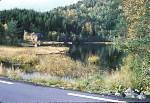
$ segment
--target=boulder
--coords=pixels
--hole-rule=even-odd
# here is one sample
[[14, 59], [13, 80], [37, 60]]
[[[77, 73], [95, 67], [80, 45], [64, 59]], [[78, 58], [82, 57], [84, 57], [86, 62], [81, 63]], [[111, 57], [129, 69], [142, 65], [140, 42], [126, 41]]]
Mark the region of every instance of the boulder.
[[115, 92], [110, 91], [109, 95], [110, 94], [111, 95], [115, 95]]
[[134, 94], [134, 92], [130, 87], [124, 92], [126, 96], [132, 95], [133, 92]]
[[121, 96], [121, 92], [117, 91], [116, 90], [115, 96]]
[[130, 86], [125, 92], [128, 93], [134, 92], [131, 88]]
[[133, 98], [137, 98], [138, 94], [136, 93], [132, 93], [131, 96]]
[[131, 98], [137, 98], [138, 94], [136, 93], [129, 87], [124, 93], [126, 96], [126, 97]]
[[146, 95], [143, 94], [145, 93], [139, 93], [141, 94], [137, 96], [137, 98], [142, 100], [145, 99], [146, 99]]
[[135, 88], [135, 93], [140, 94], [142, 92], [140, 90], [136, 89]]

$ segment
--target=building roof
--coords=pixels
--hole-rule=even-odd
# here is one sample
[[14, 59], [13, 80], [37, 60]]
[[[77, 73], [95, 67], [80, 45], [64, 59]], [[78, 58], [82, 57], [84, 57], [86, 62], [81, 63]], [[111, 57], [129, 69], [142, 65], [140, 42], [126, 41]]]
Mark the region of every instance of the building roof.
[[41, 33], [27, 33], [27, 35], [37, 35], [39, 37], [43, 37], [45, 36]]

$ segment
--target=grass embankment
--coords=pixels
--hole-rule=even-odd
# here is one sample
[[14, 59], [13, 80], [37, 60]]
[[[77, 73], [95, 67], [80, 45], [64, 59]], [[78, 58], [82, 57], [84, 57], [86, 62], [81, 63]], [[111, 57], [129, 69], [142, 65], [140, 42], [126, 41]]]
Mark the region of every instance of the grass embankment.
[[[11, 64], [19, 64], [24, 67], [25, 64], [31, 64], [30, 68], [27, 67], [23, 69], [21, 68], [17, 68], [9, 67], [7, 68], [2, 65], [0, 65], [0, 76], [24, 81], [36, 83], [52, 87], [57, 87], [65, 89], [69, 89], [83, 91], [95, 93], [110, 93], [106, 91], [114, 91], [118, 90], [120, 91], [124, 91], [129, 87], [133, 88], [134, 89], [138, 87], [137, 85], [139, 81], [140, 78], [136, 78], [136, 73], [130, 70], [128, 70], [124, 69], [115, 71], [111, 73], [109, 73], [106, 71], [101, 71], [100, 69], [96, 69], [91, 63], [89, 65], [85, 65], [78, 61], [74, 61], [69, 57], [58, 53], [68, 50], [68, 48], [64, 47], [37, 47], [39, 48], [31, 47], [10, 47], [0, 46], [0, 62], [5, 63], [3, 62], [8, 62]], [[31, 76], [31, 77], [26, 79], [25, 74], [30, 71], [31, 73], [36, 72], [40, 73], [39, 74]], [[150, 94], [150, 88], [148, 87], [142, 90], [147, 94]], [[89, 58], [90, 63], [92, 61], [93, 63], [93, 58]], [[97, 58], [94, 57], [94, 61], [99, 59]], [[39, 54], [44, 54], [40, 57]]]

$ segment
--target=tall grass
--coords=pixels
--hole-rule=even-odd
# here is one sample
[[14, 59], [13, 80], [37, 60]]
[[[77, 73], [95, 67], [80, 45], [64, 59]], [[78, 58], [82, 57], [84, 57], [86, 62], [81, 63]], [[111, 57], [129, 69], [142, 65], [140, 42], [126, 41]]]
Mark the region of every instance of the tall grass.
[[7, 68], [2, 65], [2, 62], [0, 65], [0, 76], [5, 77], [12, 78], [16, 78], [14, 79], [20, 78], [20, 76], [25, 74], [23, 70], [18, 68], [16, 69], [12, 68], [14, 67], [10, 68]]
[[86, 74], [91, 72], [93, 69], [94, 68], [90, 66], [86, 66], [82, 64], [82, 63], [78, 61], [74, 61], [69, 57], [61, 55], [54, 56], [50, 55], [48, 56], [43, 57], [45, 58], [40, 59], [40, 61], [38, 65], [36, 65], [36, 70], [43, 73], [47, 73], [52, 75], [53, 76], [65, 77], [76, 78], [80, 78], [86, 76]]
[[137, 87], [137, 83], [134, 82], [138, 81], [136, 79], [136, 73], [130, 70], [121, 70], [117, 71], [113, 71], [113, 72], [109, 74], [110, 73], [105, 73], [104, 76], [104, 82], [106, 86], [106, 88], [108, 88], [110, 90], [121, 90], [119, 91], [125, 90], [129, 87], [134, 88], [132, 89], [136, 89]]

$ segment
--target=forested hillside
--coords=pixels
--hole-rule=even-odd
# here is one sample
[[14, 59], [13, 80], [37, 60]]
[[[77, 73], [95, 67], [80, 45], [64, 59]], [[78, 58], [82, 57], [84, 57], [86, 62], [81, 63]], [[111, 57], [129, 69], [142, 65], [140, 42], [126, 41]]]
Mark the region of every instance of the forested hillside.
[[[117, 23], [119, 22], [119, 18], [118, 18], [122, 12], [122, 9], [120, 0], [82, 0], [84, 1], [80, 1], [76, 4], [70, 5], [71, 6], [62, 7], [54, 8], [56, 9], [50, 11], [41, 13], [42, 12], [37, 12], [33, 10], [23, 10], [17, 9], [0, 11], [0, 20], [2, 24], [9, 25], [11, 21], [12, 22], [16, 22], [16, 25], [19, 30], [18, 35], [22, 37], [23, 33], [23, 29], [29, 32], [42, 32], [48, 40], [65, 41], [112, 41], [113, 38], [119, 35], [114, 32], [116, 28]], [[17, 31], [13, 31], [16, 33], [18, 31], [16, 28]]]

